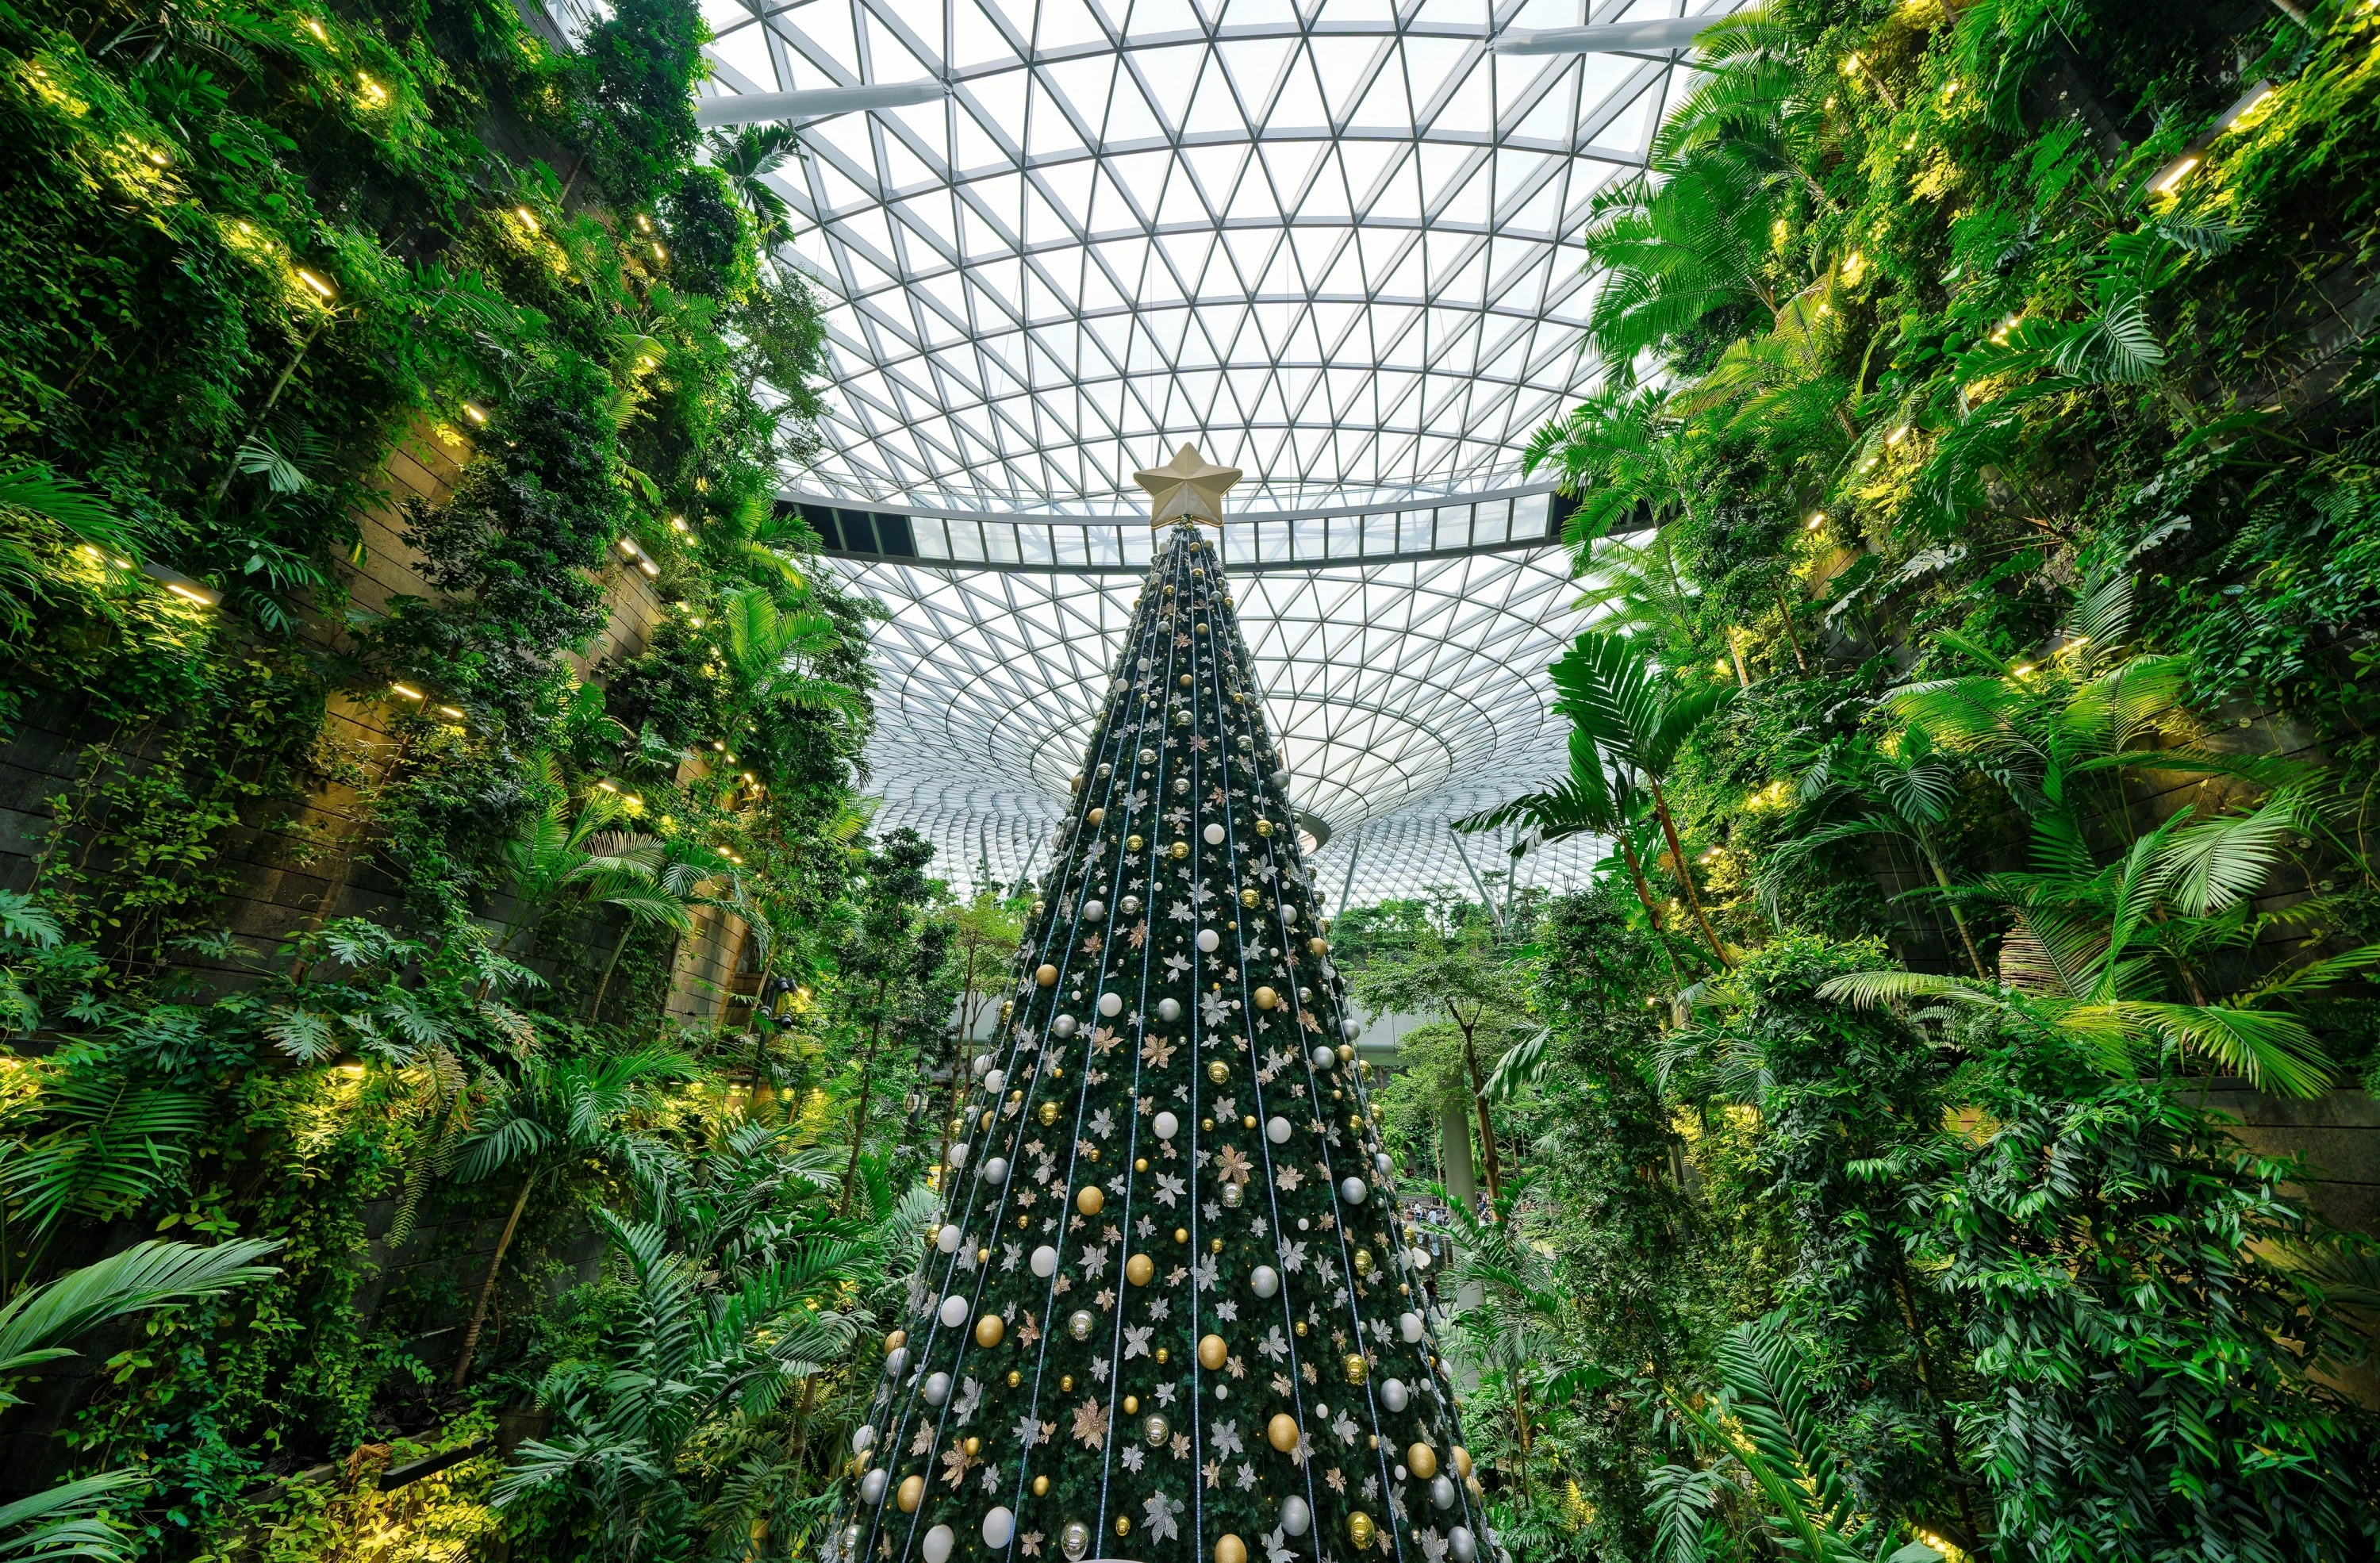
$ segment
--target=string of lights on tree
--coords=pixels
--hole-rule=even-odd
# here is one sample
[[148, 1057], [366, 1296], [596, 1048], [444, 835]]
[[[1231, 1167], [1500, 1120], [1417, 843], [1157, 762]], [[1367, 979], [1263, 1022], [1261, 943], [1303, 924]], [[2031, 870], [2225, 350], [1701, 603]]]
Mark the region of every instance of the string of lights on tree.
[[1474, 1563], [1488, 1544], [1447, 1371], [1428, 1333], [1421, 1253], [1399, 1222], [1344, 993], [1284, 798], [1289, 777], [1266, 731], [1216, 547], [1197, 531], [1239, 473], [1208, 465], [1185, 445], [1167, 466], [1138, 474], [1169, 533], [1147, 580], [1014, 973], [995, 1047], [978, 1058], [941, 1176], [944, 1197], [905, 1327], [886, 1336], [881, 1384], [852, 1443], [852, 1498], [822, 1545], [823, 1563], [1062, 1557], [1351, 1562], [1369, 1553], [1414, 1563]]

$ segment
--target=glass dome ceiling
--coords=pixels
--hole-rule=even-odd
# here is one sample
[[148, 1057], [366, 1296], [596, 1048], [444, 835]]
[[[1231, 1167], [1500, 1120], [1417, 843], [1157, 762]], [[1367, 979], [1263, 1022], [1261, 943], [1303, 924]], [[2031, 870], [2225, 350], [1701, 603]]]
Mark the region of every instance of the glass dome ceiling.
[[[1520, 444], [1600, 378], [1581, 340], [1596, 286], [1573, 238], [1594, 197], [1639, 170], [1680, 67], [1669, 53], [1495, 55], [1497, 34], [1588, 22], [1585, 0], [706, 0], [716, 95], [942, 81], [942, 100], [809, 121], [776, 181], [795, 217], [779, 258], [806, 275], [824, 303], [830, 368], [822, 458], [793, 479], [790, 499], [857, 519], [828, 539], [857, 585], [885, 600], [880, 736], [869, 758], [886, 824], [911, 823], [943, 844], [942, 873], [1014, 878], [1030, 862], [1062, 803], [1137, 579], [1113, 571], [1147, 555], [1143, 503], [1129, 476], [1186, 441], [1248, 477], [1228, 500], [1252, 575], [1241, 590], [1270, 717], [1299, 772], [1295, 796], [1332, 834], [1320, 860], [1356, 897], [1472, 880], [1445, 821], [1548, 781], [1567, 764], [1542, 671], [1574, 625], [1564, 555], [1524, 524], [1416, 549], [1412, 527], [1515, 490]], [[1259, 545], [1262, 515], [1293, 531], [1325, 513], [1390, 544]], [[1597, 0], [1595, 23], [1732, 10], [1736, 0]], [[1570, 879], [1585, 848], [1534, 856], [1524, 880]], [[1481, 876], [1504, 866], [1493, 842], [1468, 843]]]

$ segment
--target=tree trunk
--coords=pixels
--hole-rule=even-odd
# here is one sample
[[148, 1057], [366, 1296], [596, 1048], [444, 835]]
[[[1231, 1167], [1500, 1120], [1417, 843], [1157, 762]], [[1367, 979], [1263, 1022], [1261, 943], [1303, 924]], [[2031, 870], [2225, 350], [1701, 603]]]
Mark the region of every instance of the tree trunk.
[[587, 1016], [590, 1023], [600, 1020], [601, 1008], [611, 979], [635, 926], [633, 919], [626, 921], [603, 970]]
[[480, 1289], [476, 1304], [449, 1386], [451, 1391], [459, 1391], [466, 1381], [486, 1318], [501, 1266], [538, 1175], [533, 1170], [524, 1181], [501, 1233]]
[[[1955, 902], [1945, 902], [1977, 978], [1987, 983], [1990, 979], [1961, 912]], [[1944, 866], [1928, 842], [1920, 842], [1939, 887], [1947, 891], [1951, 888], [1952, 883]]]
[[1648, 778], [1647, 782], [1680, 882], [1685, 892], [1690, 907], [1711, 950], [1723, 967], [1732, 969], [1733, 965], [1709, 923], [1700, 902], [1690, 865], [1685, 858], [1660, 786]]
[[1805, 674], [1809, 672], [1809, 666], [1800, 643], [1794, 621], [1781, 588], [1776, 594], [1776, 600], [1798, 671]]
[[1684, 986], [1672, 951], [1668, 944], [1658, 904], [1650, 894], [1649, 887], [1632, 844], [1628, 840], [1623, 827], [1618, 840], [1642, 905], [1647, 913], [1654, 936], [1670, 973], [1674, 991], [1682, 990]]
[[848, 1215], [856, 1184], [856, 1166], [863, 1142], [872, 1084], [873, 1061], [880, 1036], [882, 1023], [880, 1013], [872, 1026], [868, 1048], [863, 1060], [861, 1093], [853, 1121], [851, 1148], [844, 1177], [838, 1215]]

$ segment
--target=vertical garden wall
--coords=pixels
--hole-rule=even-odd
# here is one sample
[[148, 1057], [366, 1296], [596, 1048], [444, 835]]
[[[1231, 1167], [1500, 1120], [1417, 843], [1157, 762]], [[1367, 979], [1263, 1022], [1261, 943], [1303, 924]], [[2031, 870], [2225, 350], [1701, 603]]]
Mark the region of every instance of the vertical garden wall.
[[[771, 1557], [799, 1545], [831, 1462], [848, 1333], [900, 1279], [915, 1217], [905, 1144], [942, 1053], [953, 916], [915, 837], [872, 838], [856, 790], [870, 720], [863, 605], [842, 595], [774, 499], [782, 466], [808, 450], [821, 333], [810, 297], [763, 255], [784, 213], [759, 179], [794, 150], [778, 131], [698, 148], [691, 106], [703, 30], [691, 6], [631, 0], [568, 45], [541, 11], [502, 5], [175, 4], [0, 9], [0, 1306], [10, 1308], [6, 1476], [0, 1545], [162, 1557], [340, 1557], [370, 1536], [516, 1556], [639, 1556], [731, 1536]], [[702, 1300], [723, 1288], [747, 1302], [724, 1322]], [[649, 1376], [641, 1397], [609, 1379], [631, 1360]]]
[[1531, 461], [1580, 500], [1568, 534], [1598, 622], [1550, 672], [1574, 763], [1541, 794], [1476, 821], [1612, 843], [1594, 894], [1516, 896], [1509, 927], [1453, 896], [1350, 914], [1338, 939], [1374, 1007], [1438, 1017], [1405, 1041], [1414, 1067], [1386, 1092], [1390, 1137], [1425, 1164], [1449, 1106], [1489, 1119], [1500, 1188], [1479, 1221], [1457, 1213], [1456, 1327], [1480, 1374], [1465, 1424], [1492, 1454], [1499, 1533], [1531, 1557], [2350, 1557], [2373, 1547], [2374, 1081], [2372, 657], [2380, 603], [2372, 550], [2375, 191], [2369, 154], [2380, 22], [2365, 6], [1776, 0], [1701, 36], [1702, 78], [1669, 108], [1647, 177], [1610, 188], [1581, 233], [1600, 282], [1587, 333], [1612, 382], [1541, 430]]

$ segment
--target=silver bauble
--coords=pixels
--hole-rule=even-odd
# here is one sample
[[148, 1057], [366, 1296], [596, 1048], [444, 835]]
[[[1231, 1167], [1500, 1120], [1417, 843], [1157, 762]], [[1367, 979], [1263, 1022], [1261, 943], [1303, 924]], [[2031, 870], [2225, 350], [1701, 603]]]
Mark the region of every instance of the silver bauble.
[[1206, 928], [1199, 931], [1196, 939], [1196, 947], [1203, 952], [1211, 954], [1220, 948], [1220, 936], [1214, 928]]
[[1087, 1340], [1096, 1327], [1097, 1320], [1088, 1310], [1078, 1310], [1070, 1315], [1067, 1325], [1068, 1332], [1075, 1341]]
[[1280, 1274], [1270, 1266], [1259, 1266], [1250, 1274], [1250, 1289], [1258, 1299], [1269, 1299], [1278, 1292], [1281, 1281]]
[[872, 1507], [881, 1502], [889, 1483], [889, 1472], [884, 1467], [869, 1470], [862, 1479], [860, 1485], [860, 1494], [864, 1503]]
[[1450, 1476], [1442, 1473], [1431, 1481], [1429, 1491], [1431, 1505], [1441, 1510], [1451, 1508], [1457, 1501], [1458, 1492], [1455, 1483]]
[[1312, 1523], [1312, 1510], [1305, 1499], [1291, 1495], [1281, 1501], [1279, 1511], [1280, 1526], [1288, 1534], [1293, 1536], [1305, 1534]]
[[1090, 1549], [1091, 1534], [1089, 1525], [1079, 1520], [1068, 1521], [1062, 1530], [1060, 1540], [1061, 1550], [1070, 1563], [1080, 1563]]
[[1401, 1379], [1391, 1377], [1382, 1381], [1378, 1387], [1378, 1396], [1383, 1406], [1392, 1413], [1404, 1412], [1409, 1402], [1409, 1391]]
[[950, 1392], [951, 1381], [949, 1375], [938, 1372], [928, 1376], [919, 1389], [921, 1397], [929, 1405], [939, 1407], [944, 1403]]
[[1451, 1531], [1448, 1540], [1451, 1553], [1458, 1563], [1473, 1563], [1477, 1555], [1476, 1543], [1472, 1533], [1466, 1527], [1457, 1526]]
[[1045, 1244], [1037, 1248], [1031, 1256], [1030, 1263], [1033, 1274], [1038, 1278], [1046, 1279], [1054, 1275], [1058, 1261], [1058, 1253], [1053, 1246]]

